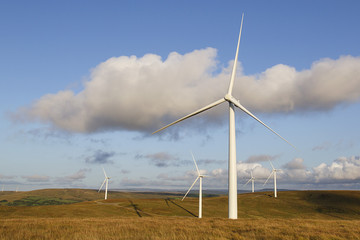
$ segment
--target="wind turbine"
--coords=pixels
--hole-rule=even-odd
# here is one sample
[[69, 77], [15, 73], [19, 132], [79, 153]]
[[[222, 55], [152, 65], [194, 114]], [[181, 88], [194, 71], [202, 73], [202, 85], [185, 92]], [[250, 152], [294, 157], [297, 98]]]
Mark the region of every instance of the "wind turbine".
[[107, 200], [108, 183], [108, 179], [109, 181], [110, 177], [108, 177], [104, 169], [103, 167], [103, 173], [104, 171], [105, 178], [101, 186], [98, 191], [99, 193], [102, 188], [105, 183], [105, 200]]
[[263, 185], [264, 186], [272, 175], [274, 176], [274, 197], [277, 198], [277, 189], [276, 180], [276, 176], [277, 172], [281, 171], [281, 169], [275, 169], [273, 165], [269, 159], [269, 161], [272, 167], [272, 170], [269, 176]]
[[228, 90], [224, 97], [208, 105], [165, 126], [152, 133], [154, 134], [184, 120], [196, 115], [200, 113], [208, 110], [222, 103], [227, 102], [229, 103], [229, 149], [228, 176], [228, 195], [229, 195], [228, 199], [229, 203], [228, 210], [228, 217], [231, 219], [237, 219], [237, 179], [236, 156], [235, 119], [235, 107], [237, 107], [260, 123], [292, 146], [290, 143], [269, 127], [259, 119], [243, 106], [232, 96], [232, 92], [235, 78], [239, 47], [240, 43], [243, 22], [244, 14], [242, 14], [242, 18], [241, 23], [237, 46], [236, 53], [231, 76]]
[[255, 178], [252, 173], [252, 171], [250, 172], [251, 174], [251, 178], [243, 185], [246, 186], [251, 180], [252, 184], [252, 192], [254, 192], [254, 184]]
[[191, 154], [198, 174], [198, 176], [193, 183], [189, 189], [184, 196], [182, 200], [183, 201], [194, 185], [197, 181], [198, 180], [200, 180], [199, 185], [199, 214], [198, 218], [202, 218], [202, 179], [204, 176], [203, 174], [202, 176], [199, 170], [194, 157], [192, 153]]

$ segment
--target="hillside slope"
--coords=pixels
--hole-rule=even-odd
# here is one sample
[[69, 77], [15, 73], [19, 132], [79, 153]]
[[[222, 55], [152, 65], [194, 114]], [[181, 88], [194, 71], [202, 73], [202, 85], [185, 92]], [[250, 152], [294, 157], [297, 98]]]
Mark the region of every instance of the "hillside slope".
[[[137, 193], [118, 193], [120, 198], [116, 199], [102, 200], [93, 200], [96, 195], [100, 199], [104, 197], [95, 191], [91, 192], [85, 192], [93, 190], [73, 190], [71, 194], [69, 190], [53, 190], [49, 191], [41, 190], [41, 194], [45, 194], [47, 198], [52, 197], [56, 197], [66, 199], [82, 200], [87, 199], [91, 200], [72, 204], [48, 206], [34, 206], [30, 207], [18, 206], [0, 206], [0, 216], [7, 218], [32, 217], [79, 217], [83, 218], [92, 217], [133, 217], [168, 216], [196, 217], [198, 213], [198, 199], [193, 197], [181, 201], [179, 197], [175, 195], [152, 195]], [[252, 219], [271, 218], [294, 219], [292, 218], [313, 219], [360, 219], [360, 191], [285, 191], [279, 193], [278, 198], [273, 198], [272, 192], [263, 192], [242, 194], [238, 195], [238, 214], [239, 218], [248, 218]], [[216, 217], [227, 218], [227, 213], [228, 203], [227, 196], [203, 198], [203, 217]], [[81, 196], [76, 196], [76, 194], [84, 194]], [[50, 191], [54, 194], [50, 196]], [[0, 200], [4, 197], [0, 195]], [[34, 195], [33, 191], [30, 195]]]

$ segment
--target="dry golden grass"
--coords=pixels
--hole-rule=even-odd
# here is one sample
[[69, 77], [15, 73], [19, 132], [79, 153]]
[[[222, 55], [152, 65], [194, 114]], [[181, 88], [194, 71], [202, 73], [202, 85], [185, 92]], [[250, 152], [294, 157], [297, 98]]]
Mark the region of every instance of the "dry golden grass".
[[200, 219], [184, 217], [161, 217], [127, 218], [36, 218], [0, 220], [0, 239], [10, 239], [14, 240], [33, 239], [64, 239], [85, 240], [116, 239], [315, 239], [360, 239], [360, 220], [319, 220], [297, 219], [246, 219], [232, 220], [216, 218], [210, 218]]

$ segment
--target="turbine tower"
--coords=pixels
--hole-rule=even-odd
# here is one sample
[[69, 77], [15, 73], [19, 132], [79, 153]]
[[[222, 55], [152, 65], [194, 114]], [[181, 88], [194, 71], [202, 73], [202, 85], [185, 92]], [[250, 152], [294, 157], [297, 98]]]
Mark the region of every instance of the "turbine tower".
[[235, 58], [232, 71], [228, 90], [224, 97], [184, 117], [177, 120], [172, 123], [161, 128], [153, 133], [153, 134], [165, 129], [173, 125], [198, 114], [208, 110], [222, 103], [227, 102], [229, 103], [229, 152], [228, 159], [229, 157], [228, 166], [228, 199], [229, 203], [228, 208], [228, 217], [231, 219], [237, 219], [238, 210], [237, 209], [237, 179], [236, 158], [235, 117], [235, 107], [237, 107], [260, 123], [292, 146], [290, 143], [269, 127], [254, 115], [248, 110], [237, 100], [232, 96], [232, 92], [235, 78], [239, 47], [240, 43], [243, 22], [244, 14], [242, 14], [242, 17]]
[[202, 176], [199, 170], [194, 157], [192, 153], [191, 154], [198, 174], [198, 176], [193, 183], [189, 189], [184, 196], [182, 200], [183, 201], [194, 185], [197, 181], [198, 180], [200, 180], [199, 185], [199, 213], [198, 218], [202, 218], [202, 179], [204, 176], [203, 174]]
[[107, 200], [108, 183], [108, 179], [109, 181], [110, 177], [108, 177], [104, 169], [103, 167], [103, 173], [104, 171], [105, 178], [101, 186], [98, 191], [99, 193], [102, 188], [105, 183], [105, 200]]
[[277, 198], [277, 189], [276, 178], [277, 172], [281, 171], [281, 169], [275, 169], [273, 165], [269, 159], [270, 165], [271, 163], [272, 170], [269, 176], [263, 185], [264, 186], [272, 175], [274, 176], [274, 197]]
[[246, 186], [251, 180], [252, 184], [252, 192], [254, 192], [254, 186], [255, 176], [254, 178], [251, 170], [250, 174], [251, 172], [251, 178], [243, 185]]

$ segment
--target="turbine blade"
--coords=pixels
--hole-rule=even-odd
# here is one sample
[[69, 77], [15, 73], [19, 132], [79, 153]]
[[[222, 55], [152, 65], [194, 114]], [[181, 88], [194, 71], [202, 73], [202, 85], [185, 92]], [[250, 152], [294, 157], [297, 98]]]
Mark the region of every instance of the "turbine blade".
[[108, 178], [104, 169], [105, 168], [102, 168], [106, 179], [107, 178]]
[[190, 191], [199, 178], [199, 176], [198, 176], [193, 183], [189, 189], [184, 196], [182, 200], [183, 201], [186, 197], [187, 195]]
[[191, 152], [192, 157], [195, 164], [198, 175], [199, 176], [200, 176], [200, 172], [196, 163], [193, 153]]
[[242, 186], [246, 186], [252, 179], [250, 179]]
[[238, 58], [238, 54], [239, 48], [241, 37], [243, 22], [244, 14], [243, 12], [241, 23], [239, 36], [238, 40], [236, 53], [233, 67], [230, 82], [228, 92], [229, 95], [233, 94], [232, 93], [233, 86], [236, 73], [236, 69]]
[[153, 134], [154, 134], [167, 128], [175, 124], [193, 116], [205, 111], [218, 105], [226, 101], [225, 100], [223, 97], [222, 99], [221, 99], [210, 104], [188, 115], [184, 117], [179, 119], [180, 120], [175, 121], [172, 123], [167, 125], [152, 133]]
[[269, 161], [271, 165], [273, 170], [275, 170], [274, 166], [273, 165], [270, 160]]
[[105, 183], [106, 181], [106, 177], [98, 191], [99, 193]]
[[253, 175], [251, 170], [250, 174], [251, 172], [251, 178], [253, 178]]
[[243, 106], [234, 98], [232, 96], [231, 99], [230, 99], [232, 103], [244, 112], [256, 120], [271, 131], [272, 132], [282, 139], [291, 146], [295, 149], [297, 148], [291, 144], [291, 143], [281, 136], [276, 132], [264, 123], [259, 119]]
[[273, 170], [263, 185], [264, 186], [273, 174]]

